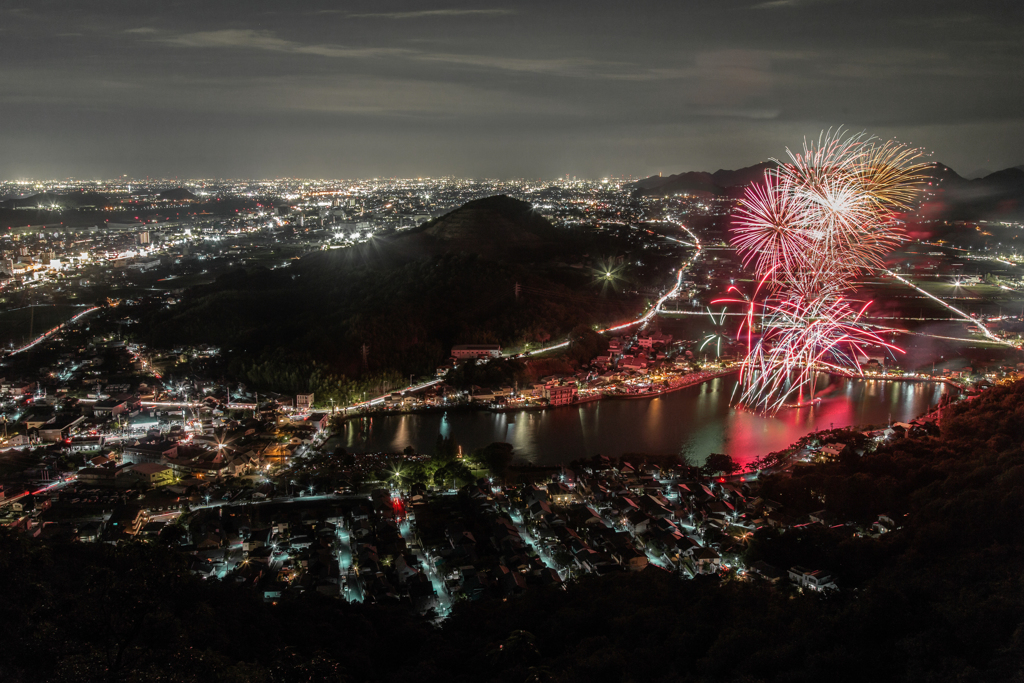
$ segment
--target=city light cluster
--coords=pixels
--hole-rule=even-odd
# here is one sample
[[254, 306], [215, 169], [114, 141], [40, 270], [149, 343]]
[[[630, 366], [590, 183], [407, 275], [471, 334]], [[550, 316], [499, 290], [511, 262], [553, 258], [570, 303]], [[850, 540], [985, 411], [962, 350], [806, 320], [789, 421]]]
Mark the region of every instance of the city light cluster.
[[864, 133], [846, 134], [842, 130], [823, 132], [816, 142], [805, 140], [802, 153], [787, 151], [789, 159], [766, 171], [763, 183], [750, 185], [737, 211], [732, 240], [746, 267], [752, 265], [759, 283], [753, 296], [730, 300], [744, 305], [748, 313], [740, 330], [740, 337], [746, 336], [748, 352], [741, 369], [742, 405], [773, 413], [797, 396], [797, 405], [813, 399], [815, 375], [820, 370], [860, 373], [860, 359], [871, 344], [899, 352], [860, 322], [869, 304], [848, 298], [861, 274], [884, 267], [884, 256], [903, 240], [896, 213], [910, 209], [925, 169], [920, 150], [898, 142], [878, 140]]

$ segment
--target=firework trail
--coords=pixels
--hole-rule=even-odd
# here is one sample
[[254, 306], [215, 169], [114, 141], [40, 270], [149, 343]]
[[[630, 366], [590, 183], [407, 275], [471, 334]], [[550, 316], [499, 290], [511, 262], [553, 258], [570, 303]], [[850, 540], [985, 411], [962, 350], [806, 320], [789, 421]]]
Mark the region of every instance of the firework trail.
[[[882, 267], [885, 255], [904, 240], [896, 214], [911, 207], [924, 173], [920, 150], [894, 141], [882, 142], [863, 133], [847, 135], [840, 130], [823, 132], [816, 142], [805, 142], [800, 154], [787, 150], [788, 160], [765, 172], [764, 182], [750, 186], [736, 214], [732, 240], [746, 267], [753, 266], [759, 283], [753, 298], [720, 300], [744, 305], [748, 312], [738, 337], [747, 339], [748, 351], [740, 372], [744, 389], [740, 401], [750, 407], [768, 412], [778, 411], [792, 395], [813, 397], [815, 372], [826, 369], [860, 373], [859, 359], [868, 345], [880, 345], [899, 352], [859, 322], [870, 304], [848, 299], [859, 275]], [[761, 311], [760, 330], [755, 327], [755, 311]]]
[[715, 345], [716, 354], [716, 358], [721, 358], [721, 346], [723, 341], [726, 341], [726, 336], [724, 328], [726, 308], [723, 308], [721, 312], [717, 315], [708, 307], [708, 312], [714, 327], [713, 331], [706, 336], [698, 350], [701, 351], [710, 344]]

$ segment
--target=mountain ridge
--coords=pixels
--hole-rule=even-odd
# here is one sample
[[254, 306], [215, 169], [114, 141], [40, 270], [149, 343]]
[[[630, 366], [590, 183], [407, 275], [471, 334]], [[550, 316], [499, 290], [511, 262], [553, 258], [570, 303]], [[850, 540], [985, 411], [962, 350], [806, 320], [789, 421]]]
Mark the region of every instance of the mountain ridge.
[[[933, 161], [926, 174], [925, 182], [935, 187], [943, 214], [948, 218], [969, 220], [988, 219], [1024, 219], [1024, 166], [1014, 166], [990, 173], [981, 178], [967, 179], [945, 164]], [[707, 198], [722, 197], [741, 198], [746, 186], [761, 179], [765, 171], [775, 166], [774, 162], [764, 162], [730, 171], [721, 169], [715, 172], [693, 171], [666, 176], [653, 176], [639, 180], [627, 186], [635, 197], [664, 197], [683, 194]]]

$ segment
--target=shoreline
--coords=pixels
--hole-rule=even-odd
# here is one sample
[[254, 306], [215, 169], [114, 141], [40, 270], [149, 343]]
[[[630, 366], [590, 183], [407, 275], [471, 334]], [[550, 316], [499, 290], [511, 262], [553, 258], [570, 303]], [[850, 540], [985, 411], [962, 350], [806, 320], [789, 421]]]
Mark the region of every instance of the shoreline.
[[893, 376], [889, 375], [883, 376], [862, 374], [844, 373], [831, 370], [829, 371], [820, 371], [830, 376], [841, 377], [847, 379], [885, 381], [910, 382], [926, 382], [941, 383], [962, 392], [967, 390], [949, 378], [945, 377], [905, 376]]
[[569, 408], [606, 399], [616, 400], [625, 399], [652, 399], [738, 372], [740, 368], [732, 368], [709, 374], [701, 378], [683, 382], [657, 391], [632, 394], [620, 394], [602, 393], [561, 405], [550, 405], [502, 406], [463, 404], [451, 406], [436, 406], [394, 411], [375, 410], [368, 412], [347, 414], [343, 416], [345, 420], [379, 416], [433, 414], [450, 411], [465, 412], [477, 411], [499, 413], [535, 412], [563, 408]]
[[[379, 410], [363, 413], [352, 413], [344, 415], [345, 422], [354, 418], [383, 417], [398, 415], [414, 415], [443, 413], [448, 411], [465, 412], [481, 411], [501, 414], [525, 412], [536, 412], [562, 408], [569, 408], [606, 399], [613, 400], [629, 400], [652, 399], [739, 372], [739, 368], [735, 367], [716, 372], [655, 391], [631, 394], [625, 393], [601, 393], [561, 405], [549, 405], [501, 406], [468, 404], [417, 408], [409, 410], [389, 411]], [[964, 388], [948, 378], [922, 377], [879, 376], [850, 374], [833, 371], [821, 371], [830, 376], [853, 380], [899, 382], [928, 382], [944, 384], [959, 392], [965, 392]]]
[[[489, 410], [477, 405], [462, 405], [446, 407], [436, 407], [398, 413], [396, 415], [445, 413], [449, 410], [453, 411], [453, 416], [446, 419], [459, 421], [456, 414], [461, 413], [485, 411], [497, 414], [501, 413], [532, 412], [538, 412], [553, 407], [572, 407], [576, 404], [569, 404], [564, 406], [534, 406], [501, 410]], [[737, 370], [736, 367], [707, 376], [681, 383], [671, 389], [673, 391], [704, 383], [709, 380], [728, 375]], [[884, 426], [884, 416], [876, 420], [855, 420], [851, 425], [841, 424], [841, 428], [859, 430]], [[741, 477], [754, 475], [758, 470], [754, 463], [758, 458], [747, 458], [743, 457], [736, 460], [741, 463], [741, 470], [735, 474]], [[896, 377], [885, 377], [880, 379], [891, 381], [899, 381], [912, 380], [916, 382], [929, 381], [940, 382], [954, 386], [952, 383], [938, 378], [930, 378], [910, 377], [906, 378]], [[780, 448], [756, 449], [759, 456], [767, 455], [769, 450], [786, 450], [806, 434]], [[666, 392], [651, 393], [629, 398], [656, 398]], [[873, 379], [870, 377], [847, 377], [839, 373], [827, 373], [836, 375], [847, 381], [854, 379]], [[522, 456], [522, 460], [517, 464], [532, 464], [533, 457], [529, 456]], [[567, 458], [563, 455], [556, 464], [564, 466], [574, 458]], [[771, 471], [779, 468], [782, 463], [776, 463], [767, 470], [762, 469], [761, 471]], [[605, 396], [588, 397], [584, 402], [591, 402]], [[338, 435], [343, 438], [348, 431], [347, 425]], [[544, 462], [546, 466], [552, 466], [551, 462], [543, 458], [537, 462]], [[923, 413], [927, 414], [931, 412], [928, 408], [921, 406]], [[824, 430], [824, 424], [821, 428], [807, 433], [814, 433]], [[567, 411], [562, 411], [561, 416], [574, 414]], [[378, 416], [387, 417], [387, 413], [377, 413]], [[961, 388], [957, 387], [956, 394], [962, 394]], [[677, 454], [664, 454], [674, 459]], [[591, 416], [596, 416], [596, 412], [587, 411]], [[914, 414], [915, 419], [924, 416], [919, 414]], [[633, 448], [626, 448], [623, 454], [627, 451], [632, 452]], [[367, 430], [372, 422], [365, 423]], [[369, 414], [364, 416], [373, 418], [374, 414]], [[509, 422], [514, 421], [514, 417], [509, 417]], [[353, 443], [354, 448], [360, 449], [358, 445]], [[643, 448], [636, 452], [645, 452]], [[390, 429], [382, 425], [381, 428]], [[583, 411], [578, 412], [583, 416]], [[644, 453], [650, 455], [653, 453]]]
[[632, 394], [624, 393], [615, 393], [603, 394], [601, 398], [620, 399], [637, 399], [654, 398], [683, 389], [698, 385], [708, 381], [739, 372], [739, 368], [731, 368], [724, 370], [710, 373], [706, 376], [666, 387], [657, 391]]

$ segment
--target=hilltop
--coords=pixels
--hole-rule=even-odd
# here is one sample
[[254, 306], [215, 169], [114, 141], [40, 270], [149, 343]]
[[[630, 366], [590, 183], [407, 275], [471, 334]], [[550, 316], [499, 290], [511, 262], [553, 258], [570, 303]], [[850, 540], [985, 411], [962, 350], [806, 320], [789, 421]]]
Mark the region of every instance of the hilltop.
[[472, 201], [441, 217], [429, 222], [412, 232], [407, 239], [415, 239], [416, 235], [432, 252], [457, 252], [476, 253], [496, 257], [507, 254], [509, 249], [522, 252], [536, 252], [565, 241], [565, 232], [556, 229], [527, 202], [502, 195], [498, 195]]
[[527, 202], [501, 194], [471, 201], [416, 228], [381, 237], [345, 256], [345, 260], [370, 263], [398, 263], [445, 254], [474, 254], [482, 258], [508, 262], [536, 263], [577, 251], [578, 236], [567, 230], [555, 228]]

